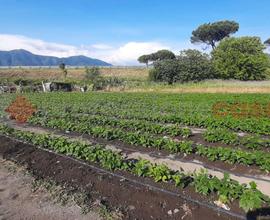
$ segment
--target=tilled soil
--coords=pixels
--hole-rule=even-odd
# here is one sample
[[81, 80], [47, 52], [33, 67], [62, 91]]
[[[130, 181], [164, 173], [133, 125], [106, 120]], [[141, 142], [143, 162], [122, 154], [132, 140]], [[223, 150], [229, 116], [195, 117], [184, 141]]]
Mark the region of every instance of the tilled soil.
[[1, 159], [0, 155], [0, 220], [36, 220], [34, 219], [42, 220], [88, 220], [97, 220], [101, 219], [97, 213], [91, 211], [85, 215], [81, 215], [81, 209], [77, 205], [70, 203], [66, 204], [66, 206], [62, 206], [59, 204], [54, 202], [49, 193], [45, 190], [40, 189], [34, 192], [33, 193], [31, 184], [34, 178], [29, 175], [25, 175], [25, 171], [19, 167], [19, 169], [14, 163]]
[[[161, 192], [125, 179], [105, 173], [100, 170], [99, 171], [76, 161], [53, 153], [44, 151], [28, 144], [21, 143], [6, 137], [0, 136], [0, 154], [3, 158], [15, 161], [17, 163], [26, 166], [37, 178], [46, 179], [52, 179], [60, 184], [67, 184], [74, 187], [81, 188], [90, 193], [93, 199], [99, 199], [109, 207], [117, 208], [124, 215], [123, 219], [198, 219], [202, 220], [227, 219], [236, 219], [236, 218], [222, 212], [219, 212], [210, 208], [170, 194]], [[134, 178], [140, 182], [144, 182], [144, 178]]]

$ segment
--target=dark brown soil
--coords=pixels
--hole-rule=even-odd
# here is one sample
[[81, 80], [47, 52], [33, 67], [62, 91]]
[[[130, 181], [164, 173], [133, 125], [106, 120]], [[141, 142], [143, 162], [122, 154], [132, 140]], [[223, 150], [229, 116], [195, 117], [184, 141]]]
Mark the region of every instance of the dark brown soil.
[[[104, 171], [95, 169], [71, 159], [57, 155], [51, 152], [47, 152], [28, 144], [24, 144], [6, 137], [0, 136], [0, 154], [6, 159], [12, 160], [19, 164], [25, 165], [37, 178], [52, 179], [61, 184], [67, 184], [71, 186], [81, 188], [90, 193], [93, 198], [98, 198], [109, 207], [119, 208], [124, 214], [124, 219], [198, 219], [202, 220], [229, 219], [237, 219], [227, 214], [214, 210], [210, 207], [186, 200], [166, 192], [157, 191], [154, 187], [159, 185], [152, 182], [144, 178], [139, 178], [126, 173], [117, 173], [125, 176], [127, 180], [119, 176], [114, 176]], [[142, 184], [142, 183], [153, 184], [152, 189]], [[135, 181], [139, 181], [139, 184], [131, 181], [132, 176]], [[169, 216], [170, 210], [174, 213]]]

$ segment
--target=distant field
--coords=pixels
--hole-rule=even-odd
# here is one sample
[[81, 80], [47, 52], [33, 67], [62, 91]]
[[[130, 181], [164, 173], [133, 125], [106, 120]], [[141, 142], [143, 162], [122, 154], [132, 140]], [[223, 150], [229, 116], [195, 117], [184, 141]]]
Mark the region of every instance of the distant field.
[[[234, 80], [208, 80], [196, 83], [185, 83], [183, 84], [177, 83], [173, 85], [169, 85], [165, 83], [155, 83], [147, 81], [149, 69], [141, 67], [101, 67], [100, 70], [102, 76], [107, 77], [117, 77], [125, 80], [124, 86], [116, 87], [109, 87], [105, 89], [108, 91], [116, 91], [139, 92], [152, 92], [175, 93], [270, 93], [270, 80], [262, 81], [250, 81], [246, 82]], [[4, 69], [0, 69], [0, 81], [7, 78], [12, 79], [22, 78], [31, 79], [61, 80], [63, 76], [61, 70], [57, 68], [6, 68]], [[85, 76], [85, 68], [69, 68], [67, 78], [73, 80], [83, 80]]]
[[[60, 69], [58, 68], [8, 68], [4, 69], [0, 69], [0, 78], [19, 78], [40, 79], [61, 79], [62, 77], [62, 73]], [[126, 68], [108, 67], [102, 67], [101, 66], [100, 71], [103, 76], [111, 76], [129, 79], [134, 80], [140, 80], [142, 81], [147, 79], [148, 73], [148, 69], [144, 68], [133, 68], [135, 67], [130, 68]], [[85, 73], [85, 69], [83, 68], [70, 68], [69, 70], [68, 68], [68, 73], [67, 78], [77, 79], [81, 80], [84, 79]]]

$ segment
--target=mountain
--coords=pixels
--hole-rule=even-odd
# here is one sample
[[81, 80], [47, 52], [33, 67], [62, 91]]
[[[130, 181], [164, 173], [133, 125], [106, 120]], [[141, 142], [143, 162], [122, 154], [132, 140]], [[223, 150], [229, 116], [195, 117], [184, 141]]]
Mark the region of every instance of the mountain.
[[91, 58], [84, 56], [73, 56], [64, 58], [60, 58], [51, 56], [36, 55], [28, 51], [21, 49], [17, 49], [19, 50], [4, 51], [0, 51], [0, 66], [57, 66], [61, 63], [65, 63], [66, 65], [75, 66], [112, 66], [112, 65], [101, 60]]

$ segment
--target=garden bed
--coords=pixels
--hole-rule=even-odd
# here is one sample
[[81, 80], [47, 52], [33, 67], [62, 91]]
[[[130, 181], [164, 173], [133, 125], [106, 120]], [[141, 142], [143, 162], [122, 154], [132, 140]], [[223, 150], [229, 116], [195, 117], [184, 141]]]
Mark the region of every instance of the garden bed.
[[[38, 149], [31, 145], [22, 143], [0, 135], [1, 144], [0, 147], [0, 153], [3, 158], [14, 161], [19, 164], [26, 166], [28, 170], [32, 172], [37, 178], [46, 179], [52, 179], [58, 183], [63, 184], [67, 184], [82, 188], [90, 193], [93, 197], [100, 198], [111, 207], [118, 208], [124, 213], [126, 219], [179, 219], [184, 216], [188, 219], [240, 219], [243, 214], [238, 210], [238, 214], [233, 212], [225, 214], [223, 210], [219, 211], [212, 207], [204, 207], [211, 204], [200, 205], [193, 201], [185, 200], [178, 196], [179, 192], [169, 187], [162, 192], [160, 185], [144, 178], [138, 178], [123, 172], [118, 172], [116, 176], [99, 168], [90, 167], [70, 158], [55, 154], [51, 152], [45, 151]], [[234, 217], [231, 215], [239, 215], [239, 217]], [[194, 197], [191, 193], [189, 197]]]

